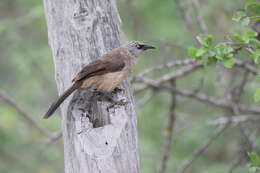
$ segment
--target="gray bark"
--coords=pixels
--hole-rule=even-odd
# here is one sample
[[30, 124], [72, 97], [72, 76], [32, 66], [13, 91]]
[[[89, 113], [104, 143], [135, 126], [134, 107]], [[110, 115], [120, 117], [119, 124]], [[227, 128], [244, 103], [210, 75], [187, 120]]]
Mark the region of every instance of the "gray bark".
[[[117, 106], [107, 110], [110, 103], [106, 101], [95, 100], [92, 91], [77, 91], [64, 102], [61, 107], [62, 115], [62, 127], [64, 143], [64, 149], [65, 173], [135, 173], [139, 172], [139, 166], [136, 119], [133, 103], [133, 98], [129, 83], [126, 81], [122, 84], [123, 92], [116, 95], [116, 99], [126, 99], [129, 103], [124, 106]], [[71, 80], [82, 67], [106, 52], [120, 45], [121, 36], [120, 29], [120, 20], [114, 0], [44, 0], [45, 13], [47, 21], [49, 42], [54, 58], [55, 70], [57, 87], [60, 94], [71, 85]]]

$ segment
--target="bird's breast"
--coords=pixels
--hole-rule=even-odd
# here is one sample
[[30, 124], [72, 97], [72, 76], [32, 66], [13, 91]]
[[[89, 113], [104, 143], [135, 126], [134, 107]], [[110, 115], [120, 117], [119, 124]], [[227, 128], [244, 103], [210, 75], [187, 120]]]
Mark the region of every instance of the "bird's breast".
[[94, 76], [87, 79], [83, 82], [80, 88], [82, 89], [86, 89], [93, 88], [97, 89], [101, 91], [111, 92], [112, 91], [120, 84], [121, 84], [123, 80], [127, 77], [128, 73], [125, 71], [120, 71], [118, 72], [114, 72], [108, 73], [101, 75]]

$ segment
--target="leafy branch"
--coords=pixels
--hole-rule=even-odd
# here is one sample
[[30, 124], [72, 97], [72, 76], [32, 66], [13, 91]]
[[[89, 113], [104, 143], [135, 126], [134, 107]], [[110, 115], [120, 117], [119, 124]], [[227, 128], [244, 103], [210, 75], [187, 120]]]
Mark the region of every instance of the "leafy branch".
[[[207, 35], [203, 34], [196, 37], [200, 44], [200, 48], [189, 48], [188, 51], [189, 56], [192, 57], [201, 62], [205, 65], [218, 63], [222, 65], [227, 68], [232, 68], [235, 63], [235, 56], [238, 56], [239, 51], [244, 51], [251, 57], [255, 64], [259, 64], [260, 58], [260, 41], [257, 39], [258, 33], [250, 27], [250, 23], [255, 22], [260, 20], [260, 2], [254, 0], [250, 0], [252, 1], [247, 2], [243, 10], [238, 11], [233, 15], [232, 20], [236, 21], [240, 25], [241, 30], [230, 34], [226, 36], [227, 40], [221, 42], [215, 43], [212, 35], [207, 34]], [[258, 88], [254, 95], [254, 101], [260, 101], [260, 88]]]

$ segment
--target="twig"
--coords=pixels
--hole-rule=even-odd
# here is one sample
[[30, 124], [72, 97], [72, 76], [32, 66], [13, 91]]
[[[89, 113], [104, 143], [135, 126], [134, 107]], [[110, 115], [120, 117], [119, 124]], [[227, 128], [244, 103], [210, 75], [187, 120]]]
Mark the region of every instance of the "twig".
[[[175, 90], [168, 88], [164, 88], [166, 89], [174, 91], [178, 94], [184, 96], [191, 98], [193, 98], [202, 102], [214, 105], [215, 106], [228, 109], [232, 109], [232, 107], [229, 102], [228, 102], [224, 99], [219, 99], [215, 97], [211, 96], [208, 96], [202, 93], [195, 93], [191, 91], [182, 89], [175, 89]], [[258, 114], [260, 113], [260, 109], [256, 106], [254, 106], [238, 104], [238, 107], [240, 111], [245, 112], [253, 113]]]
[[50, 134], [49, 130], [47, 129], [39, 123], [37, 121], [34, 117], [18, 105], [15, 100], [8, 95], [3, 91], [0, 91], [0, 99], [1, 99], [5, 102], [11, 106], [26, 120], [41, 133], [46, 136], [49, 136]]
[[196, 61], [195, 59], [190, 59], [191, 58], [187, 59], [181, 60], [176, 60], [168, 62], [168, 63], [152, 67], [146, 69], [142, 72], [137, 75], [137, 76], [141, 76], [140, 77], [145, 75], [153, 71], [155, 71], [162, 70], [166, 68], [170, 68], [174, 66], [187, 65], [189, 65], [197, 62]]
[[[243, 152], [239, 152], [238, 158], [231, 167], [229, 171], [229, 172], [233, 172], [239, 165], [238, 163], [242, 160], [244, 160], [247, 152], [251, 151], [254, 147], [255, 145], [255, 141], [252, 141], [251, 137], [250, 139], [250, 132], [248, 132], [246, 128], [244, 123], [238, 123], [239, 129], [246, 143], [242, 142], [243, 144]], [[243, 77], [239, 85], [234, 88], [234, 92], [231, 93], [232, 99], [232, 111], [236, 117], [237, 116], [240, 115], [240, 111], [238, 105], [237, 105], [239, 102], [244, 89], [245, 84], [246, 85], [248, 78], [248, 71], [244, 71]]]
[[166, 74], [156, 80], [151, 79], [151, 80], [148, 78], [142, 77], [142, 75], [138, 75], [133, 78], [133, 81], [138, 82], [144, 82], [144, 84], [135, 89], [135, 93], [137, 93], [145, 89], [151, 85], [148, 83], [153, 83], [153, 85], [157, 86], [169, 81], [175, 79], [182, 77], [194, 71], [200, 67], [202, 67], [202, 63], [197, 62], [191, 65], [186, 66], [172, 73]]
[[260, 120], [260, 116], [256, 115], [238, 115], [236, 116], [232, 116], [228, 118], [229, 117], [221, 117], [215, 120], [212, 120], [207, 123], [210, 125], [223, 125], [229, 123], [231, 123], [233, 125], [238, 125], [236, 124], [244, 123], [250, 121], [258, 121]]
[[[155, 80], [145, 77], [139, 78], [138, 82], [143, 82], [147, 87], [154, 88], [160, 90], [165, 90], [170, 92], [174, 92], [179, 95], [195, 99], [199, 101], [213, 105], [219, 107], [232, 110], [232, 104], [228, 101], [224, 99], [219, 99], [215, 97], [206, 95], [206, 94], [196, 92], [183, 89], [173, 88], [166, 85], [160, 83]], [[246, 112], [254, 114], [259, 114], [260, 112], [260, 108], [256, 106], [252, 106], [248, 105], [237, 104], [240, 111], [242, 112]]]
[[[202, 63], [197, 61], [197, 60], [190, 58], [186, 58], [188, 59], [180, 60], [176, 60], [168, 62], [168, 63], [157, 66], [152, 67], [147, 69], [135, 76], [133, 76], [131, 80], [135, 81], [135, 78], [141, 77], [153, 71], [160, 70], [167, 68], [170, 68], [174, 66], [181, 65], [192, 65], [197, 66], [195, 65], [202, 66]], [[236, 66], [241, 68], [252, 73], [252, 74], [256, 75], [260, 74], [260, 70], [259, 70], [255, 67], [254, 66], [244, 62], [238, 59], [234, 59], [235, 64]]]
[[255, 75], [256, 75], [260, 74], [260, 70], [259, 70], [252, 65], [249, 64], [242, 61], [238, 59], [234, 59], [234, 62], [237, 64], [235, 65], [246, 70], [250, 72]]
[[[146, 74], [154, 70], [159, 70], [163, 68], [164, 66], [169, 68], [175, 65], [179, 65], [190, 64], [190, 63], [193, 64], [186, 67], [183, 67], [183, 69], [181, 69], [174, 73], [164, 75], [160, 80], [162, 81], [160, 82], [165, 82], [170, 79], [174, 79], [185, 76], [185, 75], [190, 73], [197, 69], [197, 68], [202, 67], [202, 63], [195, 61], [197, 60], [191, 59], [185, 59], [184, 61], [180, 61], [170, 62], [166, 64], [158, 66], [153, 67], [148, 69], [133, 77], [132, 77], [131, 81], [136, 82], [140, 82], [140, 78], [141, 78]], [[257, 69], [253, 66], [247, 63], [245, 63], [237, 59], [235, 59], [236, 66], [241, 68], [255, 75], [256, 75], [260, 74], [260, 70]], [[135, 88], [135, 93], [142, 91], [148, 87], [149, 86], [145, 84]]]
[[[159, 164], [158, 171], [156, 172], [160, 173], [164, 173], [166, 171], [167, 165], [170, 155], [171, 151], [172, 137], [174, 126], [175, 120], [175, 116], [176, 102], [177, 102], [176, 98], [176, 94], [172, 93], [171, 96], [171, 102], [168, 119], [167, 122], [165, 130], [165, 135], [163, 141], [163, 156]], [[175, 88], [176, 86], [175, 81], [172, 81], [171, 84], [171, 86]]]
[[197, 34], [196, 35], [195, 29], [193, 25], [193, 23], [190, 16], [189, 16], [187, 12], [188, 12], [187, 8], [179, 1], [181, 0], [175, 0], [176, 5], [177, 5], [180, 10], [181, 14], [181, 16], [183, 19], [185, 23], [186, 27], [186, 29], [190, 32], [191, 32], [192, 35], [195, 40], [198, 41], [195, 39]]
[[151, 99], [155, 94], [156, 93], [152, 91], [148, 91], [144, 96], [144, 97], [137, 101], [136, 106], [137, 108], [141, 108], [142, 107], [150, 100], [151, 100]]
[[182, 166], [181, 166], [177, 172], [179, 173], [183, 173], [190, 167], [197, 157], [199, 157], [212, 143], [219, 135], [223, 133], [226, 128], [228, 127], [229, 123], [225, 123], [227, 124], [221, 125], [213, 132], [211, 136], [210, 136], [195, 150], [194, 151], [191, 157], [184, 161]]
[[55, 132], [48, 137], [45, 141], [43, 145], [41, 150], [43, 151], [47, 148], [53, 143], [58, 140], [58, 139], [62, 137], [62, 131], [61, 130], [57, 132]]
[[177, 79], [175, 78], [180, 77], [187, 75], [185, 74], [188, 74], [193, 71], [199, 68], [200, 66], [201, 68], [203, 64], [201, 63], [195, 63], [184, 67], [181, 69], [171, 73], [166, 74], [162, 76], [159, 79], [155, 80], [159, 83], [164, 83], [173, 79]]
[[242, 159], [243, 158], [239, 157], [236, 159], [235, 160], [232, 164], [228, 171], [228, 173], [233, 173], [237, 167], [241, 166]]
[[[243, 77], [242, 81], [241, 82], [237, 87], [236, 90], [238, 92], [234, 92], [232, 98], [233, 96], [233, 111], [235, 115], [239, 115], [240, 113], [239, 109], [237, 105], [240, 100], [240, 98], [244, 89], [245, 84], [246, 85], [248, 78], [248, 71], [245, 71]], [[250, 139], [250, 132], [247, 131], [244, 125], [245, 124], [239, 124], [241, 133], [242, 133], [245, 139], [250, 146], [251, 149], [253, 149], [255, 145], [255, 141], [252, 141], [251, 137]]]
[[191, 0], [192, 5], [196, 13], [196, 16], [198, 17], [196, 17], [198, 25], [199, 25], [200, 29], [202, 32], [202, 33], [206, 34], [207, 33], [207, 29], [204, 19], [203, 21], [203, 17], [201, 13], [202, 12], [201, 7], [200, 3], [199, 5], [199, 0]]

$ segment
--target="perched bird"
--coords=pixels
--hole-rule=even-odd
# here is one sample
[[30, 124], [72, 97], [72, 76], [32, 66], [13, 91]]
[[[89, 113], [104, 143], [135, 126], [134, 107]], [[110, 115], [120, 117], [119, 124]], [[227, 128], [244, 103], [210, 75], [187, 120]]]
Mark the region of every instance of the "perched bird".
[[138, 41], [132, 41], [128, 43], [112, 50], [108, 52], [99, 58], [91, 62], [84, 67], [76, 76], [72, 81], [73, 82], [72, 86], [65, 91], [50, 107], [44, 116], [45, 119], [49, 118], [66, 98], [76, 90], [87, 89], [91, 89], [89, 88], [95, 89], [102, 92], [108, 93], [114, 91], [120, 83], [121, 83], [125, 80], [132, 70], [137, 58], [140, 54], [146, 50], [151, 49], [155, 49], [155, 47], [148, 45]]

